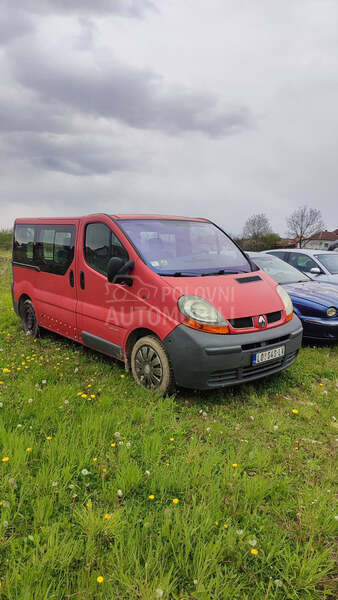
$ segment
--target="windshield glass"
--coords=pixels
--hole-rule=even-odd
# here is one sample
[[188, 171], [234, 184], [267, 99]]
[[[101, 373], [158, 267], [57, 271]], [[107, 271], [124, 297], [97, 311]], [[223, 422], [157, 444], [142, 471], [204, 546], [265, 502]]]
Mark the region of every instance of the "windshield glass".
[[139, 252], [146, 263], [153, 271], [163, 275], [192, 275], [224, 274], [232, 272], [239, 273], [244, 273], [252, 270], [249, 262], [228, 236], [211, 223], [185, 220], [153, 219], [123, 219], [118, 222]]
[[274, 256], [270, 255], [266, 255], [262, 256], [255, 256], [251, 259], [260, 267], [265, 271], [276, 281], [281, 284], [295, 283], [298, 282], [309, 281], [310, 279], [308, 276], [302, 273], [292, 266], [286, 263], [280, 259]]
[[324, 254], [316, 255], [317, 260], [322, 263], [331, 274], [338, 274], [338, 254], [333, 252], [329, 254]]

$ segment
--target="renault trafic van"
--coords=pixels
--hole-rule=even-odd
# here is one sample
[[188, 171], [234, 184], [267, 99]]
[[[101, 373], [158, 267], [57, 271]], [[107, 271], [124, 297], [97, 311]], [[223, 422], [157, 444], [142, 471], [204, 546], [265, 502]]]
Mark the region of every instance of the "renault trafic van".
[[154, 215], [120, 215], [95, 214], [76, 218], [16, 219], [13, 242], [13, 279], [12, 290], [14, 309], [21, 319], [26, 335], [37, 336], [40, 328], [48, 329], [123, 362], [139, 384], [161, 393], [171, 393], [176, 385], [196, 389], [209, 389], [252, 381], [285, 369], [295, 361], [302, 339], [302, 327], [286, 291], [250, 260], [222, 229], [207, 219]]

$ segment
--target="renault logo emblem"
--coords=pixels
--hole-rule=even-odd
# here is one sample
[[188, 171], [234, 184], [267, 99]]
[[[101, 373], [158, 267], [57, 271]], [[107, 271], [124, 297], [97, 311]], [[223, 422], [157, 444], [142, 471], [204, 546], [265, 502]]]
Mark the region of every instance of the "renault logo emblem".
[[262, 327], [262, 329], [266, 327], [266, 318], [262, 315], [260, 315], [258, 319], [258, 323], [260, 327], [261, 329]]

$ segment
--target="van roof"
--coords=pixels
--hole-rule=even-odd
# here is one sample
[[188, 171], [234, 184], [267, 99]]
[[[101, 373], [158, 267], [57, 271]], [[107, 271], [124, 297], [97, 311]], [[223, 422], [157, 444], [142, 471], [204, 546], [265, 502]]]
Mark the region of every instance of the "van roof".
[[208, 219], [197, 217], [189, 217], [172, 215], [152, 214], [120, 214], [95, 213], [91, 214], [79, 216], [59, 217], [17, 218], [15, 222], [19, 224], [22, 223], [27, 223], [31, 224], [40, 222], [47, 223], [60, 223], [70, 221], [77, 221], [85, 217], [91, 217], [110, 216], [113, 220], [134, 219], [155, 219], [178, 220], [191, 220], [195, 221], [208, 222]]

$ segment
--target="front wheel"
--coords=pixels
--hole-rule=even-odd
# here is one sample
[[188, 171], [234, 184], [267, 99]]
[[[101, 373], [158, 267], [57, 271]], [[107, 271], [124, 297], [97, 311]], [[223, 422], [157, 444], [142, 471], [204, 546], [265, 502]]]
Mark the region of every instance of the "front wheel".
[[27, 336], [32, 336], [33, 338], [37, 337], [39, 333], [39, 329], [37, 320], [36, 315], [33, 304], [30, 299], [26, 299], [23, 303], [20, 312], [21, 317], [24, 330]]
[[131, 357], [131, 367], [134, 378], [137, 382], [144, 387], [149, 389], [154, 392], [158, 392], [163, 395], [174, 393], [175, 387], [174, 376], [166, 350], [160, 340], [154, 336], [150, 335], [141, 338], [136, 342], [132, 350]]

